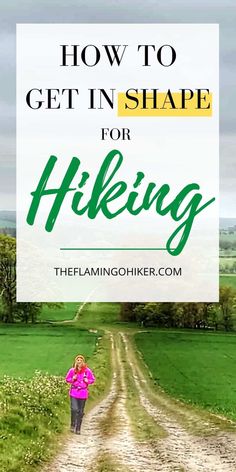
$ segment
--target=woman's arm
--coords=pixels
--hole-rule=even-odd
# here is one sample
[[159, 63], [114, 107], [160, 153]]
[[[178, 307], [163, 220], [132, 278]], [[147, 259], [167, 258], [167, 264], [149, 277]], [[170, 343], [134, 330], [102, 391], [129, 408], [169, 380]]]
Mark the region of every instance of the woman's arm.
[[93, 384], [95, 381], [96, 380], [94, 375], [91, 369], [87, 368], [86, 371], [86, 378], [85, 382], [86, 380], [88, 384]]
[[66, 377], [65, 378], [66, 382], [72, 384], [74, 380], [74, 370], [72, 367], [67, 373]]

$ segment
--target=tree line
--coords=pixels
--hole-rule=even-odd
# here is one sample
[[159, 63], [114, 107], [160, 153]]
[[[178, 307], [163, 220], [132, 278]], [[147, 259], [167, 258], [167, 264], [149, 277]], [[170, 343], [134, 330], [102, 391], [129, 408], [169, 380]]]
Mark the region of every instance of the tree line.
[[[234, 326], [233, 319], [233, 313], [236, 302], [236, 292], [231, 286], [224, 286], [220, 288], [220, 296], [219, 303], [122, 303], [120, 316], [122, 321], [135, 322], [142, 326], [154, 326], [170, 328], [219, 329], [232, 330]], [[0, 234], [0, 319], [2, 322], [11, 323], [18, 321], [35, 323], [42, 309], [43, 303], [33, 302], [35, 303], [20, 303], [16, 301], [16, 240], [12, 236]], [[50, 307], [61, 307], [62, 303], [46, 303]]]
[[153, 326], [165, 328], [209, 329], [231, 331], [234, 327], [233, 316], [233, 312], [235, 308], [236, 298], [236, 292], [232, 287], [228, 286], [220, 286], [219, 303], [156, 303], [152, 302], [146, 303], [122, 303], [121, 308], [120, 317], [122, 321], [134, 322], [143, 327]]
[[220, 273], [223, 274], [236, 274], [236, 258], [233, 263], [222, 263], [222, 265], [220, 267]]
[[219, 243], [221, 251], [222, 250], [227, 250], [231, 249], [232, 250], [236, 249], [236, 239], [232, 240], [232, 241], [224, 239], [220, 239], [220, 243]]

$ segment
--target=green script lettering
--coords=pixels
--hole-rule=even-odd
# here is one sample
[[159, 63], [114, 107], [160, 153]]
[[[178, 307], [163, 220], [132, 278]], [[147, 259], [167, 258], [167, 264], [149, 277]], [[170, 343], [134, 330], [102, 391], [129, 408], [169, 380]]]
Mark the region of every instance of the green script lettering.
[[[121, 166], [124, 158], [119, 150], [112, 150], [105, 158], [101, 166], [94, 183], [90, 198], [83, 207], [81, 202], [84, 195], [83, 191], [71, 186], [73, 180], [76, 175], [81, 163], [77, 157], [73, 157], [69, 165], [59, 188], [47, 188], [48, 181], [54, 169], [57, 160], [57, 156], [51, 156], [48, 161], [43, 172], [36, 189], [31, 194], [33, 198], [31, 204], [27, 217], [27, 223], [33, 226], [40, 204], [41, 198], [48, 195], [55, 195], [45, 226], [46, 232], [52, 232], [67, 192], [74, 192], [71, 208], [76, 215], [81, 216], [87, 213], [88, 219], [95, 219], [100, 211], [108, 220], [116, 217], [125, 211], [134, 216], [138, 215], [142, 211], [146, 211], [155, 206], [155, 212], [161, 216], [165, 216], [169, 213], [173, 220], [180, 223], [170, 236], [166, 244], [166, 248], [171, 255], [176, 256], [180, 254], [184, 248], [189, 237], [195, 217], [215, 201], [214, 197], [201, 205], [202, 195], [198, 191], [201, 189], [197, 183], [191, 183], [185, 186], [174, 198], [168, 205], [165, 205], [165, 198], [170, 193], [170, 189], [169, 185], [165, 183], [159, 189], [153, 181], [148, 184], [142, 198], [137, 190], [145, 178], [145, 174], [138, 171], [132, 188], [136, 190], [130, 191], [125, 202], [121, 206], [118, 199], [127, 192], [128, 187], [127, 183], [121, 180], [114, 182], [114, 178]], [[79, 189], [83, 188], [90, 176], [88, 172], [82, 172], [80, 181], [78, 185]], [[109, 205], [113, 201], [112, 210], [110, 205]], [[114, 210], [114, 201], [117, 205]], [[139, 204], [136, 203], [139, 198]]]

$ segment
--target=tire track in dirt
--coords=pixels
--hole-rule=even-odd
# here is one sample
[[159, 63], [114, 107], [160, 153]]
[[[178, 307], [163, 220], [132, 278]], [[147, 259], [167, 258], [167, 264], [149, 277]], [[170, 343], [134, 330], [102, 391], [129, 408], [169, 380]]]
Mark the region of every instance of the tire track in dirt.
[[[236, 472], [235, 443], [235, 435], [223, 433], [208, 437], [197, 437], [188, 433], [176, 420], [174, 415], [169, 413], [167, 408], [164, 407], [163, 404], [155, 405], [149, 400], [143, 386], [146, 381], [141, 372], [137, 367], [137, 359], [133, 363], [134, 353], [132, 350], [132, 360], [129, 353], [130, 349], [127, 337], [121, 332], [121, 337], [124, 344], [128, 364], [129, 364], [140, 399], [141, 404], [145, 409], [169, 434], [167, 438], [159, 440], [157, 446], [153, 445], [156, 450], [162, 457], [166, 457], [166, 461], [170, 460], [176, 464], [182, 465], [185, 471], [198, 472], [202, 471], [207, 472]], [[198, 421], [202, 421], [201, 417]]]
[[135, 472], [144, 472], [162, 471], [164, 472], [179, 471], [180, 467], [173, 469], [167, 461], [164, 465], [158, 454], [146, 443], [141, 443], [135, 440], [132, 434], [130, 420], [126, 409], [127, 393], [127, 388], [124, 375], [124, 369], [121, 361], [119, 349], [118, 349], [117, 344], [114, 349], [114, 364], [118, 367], [116, 367], [120, 382], [120, 389], [117, 393], [116, 410], [116, 418], [119, 418], [119, 429], [106, 443], [106, 450], [113, 456], [117, 457], [120, 463], [129, 470]]
[[115, 389], [115, 374], [113, 376], [112, 386], [108, 396], [97, 406], [92, 409], [89, 413], [85, 415], [82, 427], [82, 431], [81, 435], [72, 434], [66, 441], [61, 452], [45, 471], [46, 472], [87, 472], [101, 450], [103, 445], [103, 438], [100, 432], [99, 426], [99, 422], [106, 413], [107, 409], [112, 402], [116, 394]]
[[[111, 334], [111, 347], [113, 371], [112, 385], [108, 396], [85, 416], [82, 426], [82, 435], [77, 435], [71, 434], [62, 446], [62, 450], [57, 456], [52, 463], [43, 469], [44, 472], [91, 472], [96, 471], [96, 460], [104, 454], [116, 459], [118, 471], [120, 462], [124, 471], [131, 472], [142, 472], [145, 467], [145, 472], [162, 471], [164, 472], [179, 471], [179, 468], [173, 470], [167, 463], [164, 467], [156, 453], [149, 446], [140, 443], [133, 438], [131, 430], [129, 417], [126, 408], [127, 391], [124, 379], [124, 373], [119, 353], [117, 347], [114, 342], [114, 338]], [[101, 422], [105, 420], [112, 422], [115, 420], [116, 426], [113, 433], [107, 436], [102, 430]], [[111, 408], [114, 403], [114, 410]]]

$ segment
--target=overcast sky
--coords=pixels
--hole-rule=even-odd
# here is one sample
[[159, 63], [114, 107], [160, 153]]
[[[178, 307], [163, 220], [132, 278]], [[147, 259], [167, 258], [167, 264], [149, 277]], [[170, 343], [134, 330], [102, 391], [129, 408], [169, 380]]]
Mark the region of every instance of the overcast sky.
[[52, 2], [48, 0], [11, 0], [5, 4], [2, 0], [0, 8], [0, 55], [1, 59], [0, 78], [0, 135], [1, 139], [0, 158], [0, 209], [15, 209], [15, 55], [15, 23], [56, 23], [105, 22], [146, 23], [220, 23], [220, 161], [220, 215], [226, 217], [236, 217], [236, 88], [235, 84], [236, 72], [236, 0], [169, 0], [164, 1], [152, 0], [91, 0], [56, 0]]

